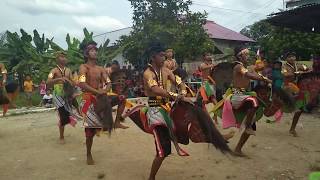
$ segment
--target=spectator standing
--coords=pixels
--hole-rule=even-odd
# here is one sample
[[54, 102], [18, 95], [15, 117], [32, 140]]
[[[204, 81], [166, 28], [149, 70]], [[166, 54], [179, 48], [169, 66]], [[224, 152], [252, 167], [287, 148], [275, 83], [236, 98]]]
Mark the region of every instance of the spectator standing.
[[25, 80], [24, 83], [24, 91], [26, 96], [27, 102], [27, 106], [30, 107], [32, 106], [32, 96], [34, 88], [34, 85], [32, 80], [30, 76], [28, 75], [27, 75]]
[[39, 86], [39, 88], [40, 96], [43, 97], [46, 93], [47, 89], [45, 80], [42, 80]]

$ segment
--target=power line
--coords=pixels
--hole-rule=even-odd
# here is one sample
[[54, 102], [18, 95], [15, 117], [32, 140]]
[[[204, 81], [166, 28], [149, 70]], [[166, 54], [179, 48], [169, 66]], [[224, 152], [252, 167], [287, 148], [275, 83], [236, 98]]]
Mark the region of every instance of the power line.
[[[253, 10], [253, 11], [251, 12], [256, 11], [262, 8], [266, 8], [268, 7], [276, 1], [277, 0], [270, 0], [268, 1], [261, 6]], [[245, 21], [247, 21], [247, 19], [253, 20], [254, 19], [255, 19], [260, 16], [261, 18], [261, 15], [266, 16], [266, 14], [251, 14], [245, 18]], [[234, 26], [231, 27], [234, 27], [235, 29], [240, 25], [242, 26], [244, 22], [243, 19], [242, 21]], [[226, 36], [228, 35], [232, 32], [229, 32], [224, 35]]]
[[126, 27], [124, 28], [118, 29], [111, 31], [106, 32], [104, 33], [98, 34], [93, 36], [94, 38], [100, 36], [108, 34], [115, 32], [121, 31], [126, 29], [133, 28], [131, 27]]
[[218, 9], [228, 11], [238, 12], [242, 13], [255, 14], [261, 14], [263, 13], [259, 13], [250, 11], [246, 11], [235, 9], [225, 8], [214, 6], [202, 4], [197, 3], [193, 3], [193, 5], [196, 5], [205, 7], [209, 7], [214, 9]]
[[[235, 29], [244, 24], [246, 23], [244, 22], [248, 20], [246, 19], [250, 19], [250, 20], [255, 19], [260, 16], [249, 15], [244, 21], [239, 21], [241, 22], [233, 26], [231, 26], [235, 28]], [[268, 7], [273, 4], [276, 0], [270, 0], [268, 1], [261, 6], [253, 10], [254, 11], [255, 11], [259, 10], [263, 8], [264, 9]], [[265, 13], [264, 16], [266, 15]]]

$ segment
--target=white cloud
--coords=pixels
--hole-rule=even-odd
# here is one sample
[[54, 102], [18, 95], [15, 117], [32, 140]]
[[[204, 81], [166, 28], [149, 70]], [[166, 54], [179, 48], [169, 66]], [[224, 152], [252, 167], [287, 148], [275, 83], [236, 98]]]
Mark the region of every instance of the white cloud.
[[92, 14], [92, 13], [95, 8], [95, 6], [91, 3], [87, 1], [77, 0], [7, 0], [6, 2], [10, 5], [24, 12], [35, 15], [40, 14], [50, 13], [51, 14]]
[[221, 7], [225, 5], [225, 1], [223, 0], [194, 0], [193, 3], [198, 4], [212, 6], [217, 7]]
[[207, 0], [208, 4], [211, 6], [215, 6], [220, 7], [224, 6], [224, 4], [225, 4], [223, 0]]
[[95, 31], [105, 31], [118, 29], [126, 27], [122, 22], [114, 18], [107, 16], [74, 16], [73, 19], [82, 27], [86, 27], [90, 30], [91, 29]]

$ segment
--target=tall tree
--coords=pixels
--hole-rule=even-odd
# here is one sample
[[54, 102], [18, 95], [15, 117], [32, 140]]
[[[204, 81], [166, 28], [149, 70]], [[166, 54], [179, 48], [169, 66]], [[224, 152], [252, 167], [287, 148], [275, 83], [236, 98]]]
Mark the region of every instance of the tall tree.
[[320, 41], [320, 34], [299, 32], [284, 28], [275, 27], [264, 21], [260, 21], [253, 24], [242, 29], [240, 33], [252, 38], [257, 41], [258, 45], [265, 50], [267, 57], [271, 60], [277, 59], [277, 58], [282, 56], [286, 51], [295, 51], [297, 54], [300, 60], [309, 60], [311, 54], [319, 53]]
[[206, 13], [193, 13], [188, 9], [191, 4], [191, 0], [161, 0], [157, 1], [151, 0], [129, 0], [133, 9], [133, 30], [129, 36], [123, 36], [118, 45], [123, 48], [123, 55], [132, 63], [138, 65], [145, 65], [147, 58], [144, 53], [152, 41], [153, 42], [159, 42], [175, 50], [176, 54], [176, 59], [180, 60], [180, 62], [187, 59], [192, 60], [199, 56], [206, 51], [212, 51], [214, 46], [212, 41], [202, 26], [206, 23]]
[[[78, 66], [83, 63], [83, 54], [80, 48], [80, 41], [76, 38], [71, 38], [69, 34], [66, 35], [66, 41], [68, 46], [66, 50], [65, 50], [54, 42], [53, 38], [50, 39], [46, 38], [44, 34], [40, 35], [37, 30], [33, 30], [33, 36], [21, 29], [20, 34], [16, 32], [12, 32], [8, 31], [0, 37], [0, 61], [5, 63], [10, 73], [17, 72], [19, 76], [20, 85], [22, 84], [25, 75], [30, 74], [35, 81], [38, 82], [42, 79], [46, 79], [49, 72], [55, 65], [55, 52], [64, 50], [66, 52], [68, 61], [68, 65], [72, 70], [76, 70], [80, 67]], [[111, 49], [107, 48], [109, 41], [107, 41], [99, 47], [98, 52], [99, 63], [103, 65], [105, 61], [109, 59], [117, 52]], [[84, 44], [90, 41], [93, 41], [93, 33], [84, 28], [83, 30], [84, 34], [84, 38], [81, 42]]]
[[21, 36], [17, 32], [13, 33], [8, 31], [6, 33], [6, 40], [4, 44], [0, 49], [0, 58], [5, 62], [10, 73], [17, 72], [19, 79], [21, 85], [24, 77], [27, 74], [33, 75], [33, 78], [38, 79], [43, 78], [46, 71], [47, 67], [51, 60], [50, 56], [48, 56], [48, 48], [49, 50], [48, 42], [44, 38], [43, 34], [41, 39], [36, 29], [34, 32], [34, 38], [29, 34], [22, 29], [20, 30]]

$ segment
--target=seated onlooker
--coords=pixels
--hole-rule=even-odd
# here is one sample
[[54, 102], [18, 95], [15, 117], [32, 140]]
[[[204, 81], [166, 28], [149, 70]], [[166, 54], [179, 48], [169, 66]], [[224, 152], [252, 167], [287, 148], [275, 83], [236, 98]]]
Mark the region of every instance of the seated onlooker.
[[42, 103], [44, 106], [44, 107], [48, 108], [53, 107], [53, 97], [50, 90], [47, 90], [45, 95], [43, 96]]

